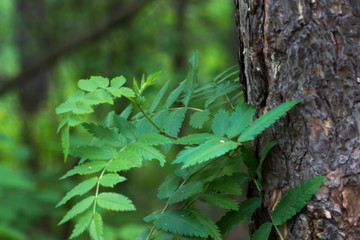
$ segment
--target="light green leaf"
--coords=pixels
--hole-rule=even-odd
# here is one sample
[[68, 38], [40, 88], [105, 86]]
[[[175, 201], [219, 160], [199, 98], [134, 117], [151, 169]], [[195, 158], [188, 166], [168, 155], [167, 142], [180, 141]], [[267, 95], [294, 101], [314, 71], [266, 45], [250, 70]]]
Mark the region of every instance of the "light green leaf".
[[95, 212], [93, 217], [91, 223], [90, 222], [89, 232], [92, 239], [93, 240], [103, 240], [103, 223], [101, 215], [99, 213]]
[[224, 140], [211, 140], [207, 142], [196, 147], [186, 149], [180, 152], [177, 157], [173, 163], [185, 163], [181, 168], [185, 168], [197, 164], [207, 161], [213, 158], [218, 157], [238, 147], [237, 143], [231, 142]]
[[106, 160], [112, 158], [113, 158], [116, 153], [116, 152], [115, 148], [110, 147], [106, 147], [94, 146], [88, 145], [90, 146], [80, 146], [72, 148], [70, 154], [74, 156], [92, 160]]
[[86, 210], [90, 207], [94, 200], [94, 196], [89, 196], [78, 203], [71, 209], [69, 210], [60, 222], [59, 225], [60, 225], [68, 221], [73, 218], [79, 214], [80, 214]]
[[290, 101], [282, 104], [276, 107], [265, 114], [264, 114], [254, 121], [249, 127], [245, 129], [239, 137], [237, 142], [243, 142], [247, 141], [252, 140], [260, 133], [265, 129], [275, 122], [278, 119], [299, 102], [300, 101]]
[[187, 110], [187, 108], [183, 108], [170, 112], [170, 114], [166, 117], [164, 126], [165, 132], [173, 136], [177, 136], [179, 132]]
[[91, 92], [85, 95], [85, 96], [82, 102], [90, 106], [92, 105], [96, 105], [100, 104], [105, 103], [113, 104], [113, 98], [106, 90], [102, 89], [98, 89], [96, 90]]
[[56, 114], [60, 114], [73, 111], [76, 107], [76, 103], [72, 102], [69, 102], [67, 101], [59, 105], [56, 109]]
[[179, 182], [181, 179], [181, 178], [174, 174], [171, 174], [165, 178], [165, 180], [160, 186], [158, 190], [158, 195], [156, 196], [160, 199], [162, 199], [170, 197], [178, 187]]
[[134, 205], [133, 205], [131, 200], [130, 200], [125, 196], [120, 194], [108, 192], [107, 193], [103, 193], [99, 194], [97, 200], [97, 204], [101, 207], [105, 209], [116, 211], [131, 211], [136, 210]]
[[165, 162], [166, 162], [165, 157], [159, 150], [155, 148], [144, 144], [139, 142], [131, 142], [130, 144], [129, 142], [127, 149], [130, 151], [135, 152], [140, 154], [144, 160], [147, 160], [156, 159], [160, 161], [160, 166], [163, 166]]
[[187, 183], [175, 191], [175, 193], [168, 199], [167, 204], [171, 204], [175, 203], [180, 202], [193, 196], [201, 192], [204, 188], [203, 184], [201, 182], [197, 181], [193, 181]]
[[135, 167], [140, 167], [142, 164], [142, 160], [141, 156], [137, 153], [129, 151], [125, 150], [127, 151], [122, 151], [118, 152], [114, 157], [114, 161], [113, 159], [106, 167], [106, 170], [112, 172], [124, 171]]
[[195, 50], [192, 55], [189, 59], [189, 62], [191, 66], [185, 81], [185, 86], [184, 90], [185, 94], [184, 98], [182, 101], [186, 107], [190, 101], [196, 85], [197, 83], [198, 72], [199, 70], [200, 56], [199, 51]]
[[126, 81], [125, 77], [121, 76], [117, 77], [116, 77], [111, 80], [111, 87], [115, 88], [119, 88], [123, 86], [124, 85]]
[[283, 196], [273, 212], [272, 218], [274, 225], [281, 225], [292, 217], [297, 213], [301, 211], [301, 210], [307, 203], [311, 198], [313, 194], [317, 191], [318, 187], [320, 187], [325, 178], [324, 176], [315, 176], [317, 177], [310, 178], [306, 180], [301, 181], [298, 185], [292, 188]]
[[218, 228], [216, 224], [209, 219], [204, 213], [197, 209], [193, 208], [188, 210], [196, 217], [196, 218], [202, 225], [207, 233], [215, 240], [222, 240], [221, 235]]
[[96, 184], [98, 179], [98, 177], [94, 177], [84, 181], [76, 186], [68, 192], [67, 193], [63, 198], [57, 205], [56, 207], [58, 207], [64, 204], [73, 197], [78, 195], [80, 196], [86, 193], [92, 189]]
[[63, 129], [61, 133], [61, 140], [64, 156], [64, 161], [66, 162], [69, 152], [70, 143], [69, 136], [69, 126], [67, 123], [66, 125]]
[[120, 91], [121, 95], [122, 95], [129, 98], [135, 97], [135, 94], [133, 90], [129, 88], [125, 87], [121, 87], [123, 88], [120, 88]]
[[192, 134], [178, 139], [173, 142], [173, 143], [177, 144], [188, 145], [197, 144], [201, 144], [206, 142], [211, 139], [215, 139], [222, 140], [216, 136], [212, 134], [204, 133], [200, 133], [198, 134]]
[[167, 81], [163, 86], [157, 95], [150, 108], [149, 113], [153, 113], [158, 105], [162, 99], [167, 90], [170, 83], [170, 81]]
[[161, 215], [158, 218], [154, 223], [155, 227], [171, 233], [183, 235], [188, 236], [193, 236], [206, 238], [208, 235], [204, 229], [204, 228], [197, 220], [190, 211], [183, 209], [179, 209], [175, 210], [169, 210], [165, 212]]
[[218, 225], [220, 229], [222, 234], [224, 234], [232, 229], [236, 226], [241, 222], [246, 220], [250, 221], [252, 215], [256, 209], [260, 207], [262, 202], [260, 198], [251, 198], [239, 204], [239, 210], [237, 211], [230, 211], [224, 216], [223, 216], [217, 224]]
[[83, 123], [82, 126], [91, 134], [95, 137], [102, 141], [103, 141], [112, 146], [119, 146], [124, 145], [126, 144], [126, 140], [118, 133], [111, 129], [107, 127], [93, 123]]
[[90, 81], [94, 83], [97, 87], [102, 88], [107, 88], [109, 84], [109, 82], [108, 78], [100, 77], [102, 76], [91, 76], [89, 80]]
[[126, 180], [126, 178], [118, 175], [119, 174], [113, 173], [108, 173], [110, 174], [105, 174], [100, 180], [100, 185], [104, 186], [105, 187], [113, 187], [117, 184]]
[[101, 170], [105, 167], [106, 163], [106, 161], [90, 161], [92, 162], [87, 162], [87, 163], [76, 166], [72, 169], [68, 171], [65, 175], [60, 178], [60, 179], [64, 179], [68, 177], [76, 174], [83, 175], [89, 174], [97, 172]]
[[172, 91], [167, 99], [165, 105], [163, 106], [167, 109], [178, 99], [183, 90], [185, 86], [185, 81], [182, 81], [176, 89]]
[[83, 114], [92, 113], [94, 111], [89, 104], [83, 103], [85, 102], [79, 102], [81, 103], [76, 103], [76, 104], [73, 110], [72, 111], [73, 113], [78, 114]]
[[222, 137], [225, 135], [226, 131], [228, 128], [230, 120], [229, 118], [229, 114], [222, 109], [215, 115], [215, 116], [212, 123], [212, 130], [216, 136]]
[[79, 80], [78, 83], [78, 87], [83, 90], [86, 91], [90, 92], [96, 90], [97, 88], [97, 87], [96, 83], [90, 80]]
[[253, 107], [249, 104], [243, 102], [238, 106], [237, 106], [235, 110], [232, 114], [230, 118], [230, 125], [226, 132], [226, 133], [230, 139], [231, 138], [240, 134], [247, 127], [248, 127], [255, 113], [255, 108]]
[[272, 223], [268, 222], [267, 222], [263, 224], [255, 231], [255, 232], [252, 236], [250, 240], [268, 240], [269, 236], [271, 232], [272, 227]]
[[238, 205], [236, 201], [235, 200], [231, 198], [220, 194], [212, 193], [207, 193], [202, 195], [201, 195], [199, 199], [204, 202], [209, 203], [216, 206], [227, 209], [236, 210], [238, 209]]
[[93, 216], [93, 213], [90, 211], [81, 216], [74, 229], [71, 236], [70, 235], [70, 239], [77, 237], [85, 231], [89, 226]]
[[206, 110], [199, 112], [197, 112], [191, 115], [190, 120], [190, 125], [195, 128], [201, 129], [205, 123], [206, 122], [209, 120], [210, 116], [210, 112], [207, 108]]
[[171, 139], [168, 138], [162, 135], [154, 133], [144, 133], [138, 138], [138, 142], [142, 143], [146, 145], [154, 146], [168, 144], [172, 143]]

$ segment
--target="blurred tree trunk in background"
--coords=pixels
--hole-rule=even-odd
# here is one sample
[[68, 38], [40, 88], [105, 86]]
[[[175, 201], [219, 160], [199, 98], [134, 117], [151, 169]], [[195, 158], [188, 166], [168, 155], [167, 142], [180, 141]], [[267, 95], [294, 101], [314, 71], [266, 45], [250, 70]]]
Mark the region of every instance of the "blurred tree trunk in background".
[[[259, 115], [283, 102], [296, 99], [302, 101], [298, 106], [265, 132], [254, 144], [258, 153], [270, 140], [276, 140], [279, 144], [270, 154], [264, 166], [264, 179], [266, 216], [257, 216], [255, 220], [256, 225], [268, 218], [274, 206], [287, 190], [301, 180], [317, 175], [326, 175], [327, 179], [304, 210], [280, 229], [287, 239], [307, 239], [352, 240], [359, 239], [360, 229], [359, 223], [360, 211], [360, 169], [359, 164], [360, 148], [360, 5], [358, 0], [341, 0], [337, 1], [321, 0], [304, 1], [272, 0], [257, 0], [251, 1], [235, 0], [237, 26], [239, 33], [239, 61], [242, 72], [240, 76], [249, 102], [257, 107]], [[274, 234], [271, 239], [276, 239]]]

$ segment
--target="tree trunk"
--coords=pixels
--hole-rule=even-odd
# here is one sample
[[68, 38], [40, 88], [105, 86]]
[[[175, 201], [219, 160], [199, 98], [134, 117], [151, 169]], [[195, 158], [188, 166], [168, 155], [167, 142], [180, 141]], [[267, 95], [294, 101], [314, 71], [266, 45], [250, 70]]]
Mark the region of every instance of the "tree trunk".
[[281, 229], [286, 239], [312, 239], [347, 240], [360, 239], [359, 219], [360, 215], [360, 105], [360, 2], [356, 0], [339, 0], [335, 1], [317, 0], [306, 1], [302, 0], [235, 0], [237, 26], [239, 33], [239, 60], [241, 71], [240, 78], [245, 88], [248, 102], [256, 106], [259, 115], [283, 102], [291, 100], [301, 100], [300, 104], [263, 133], [255, 142], [255, 148], [259, 152], [266, 143], [275, 139], [279, 144], [272, 151], [264, 165], [264, 204], [270, 215], [277, 202], [289, 188], [299, 183], [299, 181], [317, 175], [326, 175], [327, 179], [302, 212], [284, 225]]

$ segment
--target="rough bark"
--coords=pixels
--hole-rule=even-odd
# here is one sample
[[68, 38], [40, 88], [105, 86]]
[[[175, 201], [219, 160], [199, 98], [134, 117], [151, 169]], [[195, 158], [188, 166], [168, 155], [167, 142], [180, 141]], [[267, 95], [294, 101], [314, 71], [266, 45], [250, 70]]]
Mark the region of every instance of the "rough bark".
[[360, 145], [360, 2], [356, 0], [296, 0], [235, 0], [237, 25], [241, 49], [239, 56], [240, 67], [244, 71], [248, 101], [257, 107], [259, 115], [281, 103], [290, 100], [301, 100], [300, 104], [264, 133], [254, 144], [259, 151], [267, 141], [276, 140], [279, 144], [271, 153], [264, 165], [264, 198], [265, 206], [270, 214], [277, 202], [289, 188], [299, 183], [299, 181], [317, 175], [326, 175], [327, 179], [304, 210], [281, 228], [286, 239], [308, 239], [351, 240], [360, 239], [360, 169], [359, 165]]

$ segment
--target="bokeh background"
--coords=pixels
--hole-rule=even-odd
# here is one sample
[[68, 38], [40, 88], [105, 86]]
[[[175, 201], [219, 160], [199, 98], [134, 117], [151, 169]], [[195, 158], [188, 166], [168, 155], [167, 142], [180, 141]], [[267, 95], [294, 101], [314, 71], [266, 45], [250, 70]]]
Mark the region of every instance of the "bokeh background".
[[[67, 239], [71, 234], [73, 223], [57, 226], [60, 219], [73, 203], [68, 204], [64, 207], [55, 208], [56, 204], [66, 192], [80, 181], [76, 177], [59, 182], [59, 177], [76, 164], [78, 159], [69, 159], [65, 164], [61, 152], [60, 136], [56, 132], [60, 117], [55, 114], [55, 109], [68, 95], [76, 90], [76, 81], [95, 75], [100, 75], [110, 78], [121, 75], [130, 80], [134, 77], [138, 79], [144, 74], [162, 71], [159, 81], [148, 92], [149, 98], [156, 95], [163, 82], [170, 79], [174, 87], [185, 78], [188, 65], [187, 60], [193, 50], [198, 49], [201, 55], [199, 78], [204, 83], [226, 69], [237, 64], [236, 55], [237, 49], [233, 2], [229, 0], [85, 0], [0, 0], [0, 239], [39, 240], [50, 240]], [[131, 171], [126, 176], [128, 180], [117, 187], [134, 201], [138, 211], [133, 213], [107, 214], [104, 220], [107, 224], [105, 230], [105, 239], [133, 240], [140, 231], [146, 227], [142, 218], [153, 211], [163, 207], [164, 203], [156, 198], [157, 188], [171, 169], [171, 165], [162, 170], [155, 161], [142, 168]], [[71, 139], [72, 143], [88, 141], [82, 131], [73, 131]], [[118, 112], [129, 103], [118, 101], [113, 108]], [[103, 121], [100, 108], [98, 120]], [[89, 239], [88, 235], [84, 234], [81, 239]], [[169, 159], [175, 153], [169, 152]]]

